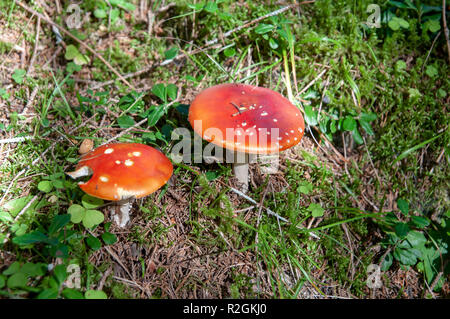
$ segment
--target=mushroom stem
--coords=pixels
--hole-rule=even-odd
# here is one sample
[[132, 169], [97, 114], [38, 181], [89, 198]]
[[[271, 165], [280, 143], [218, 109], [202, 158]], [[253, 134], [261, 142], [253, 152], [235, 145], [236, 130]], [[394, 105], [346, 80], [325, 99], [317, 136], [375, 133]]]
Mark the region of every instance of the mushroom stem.
[[116, 205], [113, 206], [112, 217], [118, 227], [123, 228], [128, 222], [130, 220], [129, 213], [132, 207], [131, 198], [120, 204]]
[[254, 154], [245, 153], [241, 152], [235, 152], [234, 155], [233, 172], [238, 181], [242, 185], [240, 190], [244, 193], [248, 192], [249, 186], [249, 164], [255, 156]]

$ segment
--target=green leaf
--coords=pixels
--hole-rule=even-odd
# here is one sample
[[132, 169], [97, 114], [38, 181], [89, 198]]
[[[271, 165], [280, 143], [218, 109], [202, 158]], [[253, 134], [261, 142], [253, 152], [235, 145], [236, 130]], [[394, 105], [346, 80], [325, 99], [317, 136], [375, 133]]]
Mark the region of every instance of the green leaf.
[[101, 236], [105, 244], [110, 245], [111, 245], [117, 242], [117, 236], [109, 232], [104, 232]]
[[312, 216], [315, 217], [319, 217], [323, 216], [324, 212], [324, 210], [320, 205], [315, 203], [311, 203], [307, 209], [309, 211], [310, 211]]
[[404, 71], [407, 67], [407, 66], [406, 62], [402, 60], [398, 60], [395, 65], [395, 67], [396, 71], [401, 72], [399, 71]]
[[3, 270], [3, 275], [11, 275], [15, 273], [19, 272], [19, 271], [21, 267], [21, 262], [20, 264], [17, 260], [16, 262], [13, 262], [4, 272]]
[[14, 243], [18, 245], [27, 245], [42, 242], [47, 242], [49, 238], [48, 237], [48, 236], [39, 231], [33, 231], [33, 232], [26, 234], [21, 235], [14, 238], [13, 239], [13, 243]]
[[160, 83], [153, 85], [151, 92], [164, 102], [167, 102], [166, 91], [165, 85], [161, 83]]
[[236, 50], [232, 47], [230, 47], [224, 50], [224, 55], [227, 57], [232, 57], [236, 54]]
[[360, 145], [364, 143], [362, 136], [361, 136], [357, 127], [355, 127], [355, 128], [352, 132], [352, 136], [355, 142]]
[[94, 251], [100, 249], [102, 245], [100, 240], [97, 238], [91, 235], [89, 235], [86, 239], [87, 244], [91, 247]]
[[86, 213], [86, 209], [82, 206], [77, 204], [74, 204], [69, 207], [68, 212], [71, 216], [71, 222], [74, 223], [80, 223], [83, 219]]
[[54, 270], [53, 271], [55, 279], [57, 280], [60, 285], [66, 280], [67, 276], [66, 265], [62, 264], [55, 266]]
[[103, 291], [99, 290], [87, 290], [85, 293], [85, 298], [88, 299], [107, 299], [107, 296]]
[[52, 182], [50, 181], [43, 181], [39, 182], [37, 187], [38, 187], [39, 190], [45, 193], [49, 193], [53, 188]]
[[411, 216], [411, 220], [416, 226], [417, 227], [422, 229], [425, 228], [430, 225], [430, 220], [424, 217], [418, 216]]
[[117, 122], [120, 127], [123, 128], [127, 128], [131, 127], [136, 124], [135, 123], [134, 119], [130, 116], [126, 115], [124, 115], [117, 118]]
[[305, 113], [305, 120], [309, 125], [314, 126], [318, 124], [317, 118], [318, 116], [318, 112], [312, 110], [312, 106], [310, 105], [305, 105], [304, 109]]
[[399, 261], [402, 265], [412, 266], [416, 264], [417, 262], [417, 257], [415, 253], [414, 253], [412, 249], [404, 249], [396, 248], [393, 254], [395, 259]]
[[260, 23], [255, 29], [255, 33], [260, 34], [264, 34], [273, 31], [275, 27], [275, 25], [270, 24]]
[[407, 236], [406, 239], [411, 245], [411, 247], [416, 248], [420, 250], [421, 247], [424, 247], [427, 242], [427, 240], [424, 234], [421, 232], [413, 230], [414, 231], [410, 231]]
[[151, 111], [147, 117], [148, 119], [148, 127], [153, 127], [165, 113], [165, 108], [162, 104], [161, 106], [153, 106], [151, 110]]
[[353, 131], [357, 126], [357, 124], [354, 118], [350, 116], [346, 116], [343, 122], [343, 129], [347, 131]]
[[217, 178], [220, 175], [215, 171], [207, 171], [205, 174], [206, 179], [209, 181], [211, 181]]
[[22, 288], [27, 286], [27, 284], [28, 280], [26, 275], [22, 273], [18, 272], [20, 273], [15, 273], [8, 278], [7, 280], [7, 284], [8, 288], [12, 289], [15, 288]]
[[403, 215], [408, 216], [409, 212], [409, 205], [407, 201], [402, 198], [399, 198], [397, 201], [397, 205], [399, 209], [403, 214]]
[[82, 205], [87, 209], [94, 209], [104, 204], [104, 200], [99, 198], [94, 197], [87, 194], [84, 194], [82, 197]]
[[166, 89], [168, 97], [172, 100], [176, 100], [178, 92], [178, 87], [176, 85], [172, 84], [168, 84]]
[[94, 16], [97, 18], [102, 19], [107, 17], [107, 13], [106, 10], [98, 8], [94, 10]]
[[65, 58], [68, 60], [73, 60], [74, 63], [78, 65], [81, 65], [89, 63], [89, 60], [87, 56], [82, 54], [77, 48], [75, 45], [69, 44], [66, 48]]
[[382, 271], [387, 271], [389, 269], [393, 262], [393, 257], [391, 253], [388, 253], [385, 257], [383, 261], [380, 266]]
[[433, 78], [437, 76], [438, 74], [438, 70], [432, 65], [428, 65], [425, 72], [429, 77]]
[[[30, 195], [26, 196], [14, 199], [4, 204], [3, 208], [10, 212], [10, 214], [14, 217], [25, 207], [32, 198], [32, 197], [33, 196]], [[35, 207], [35, 205], [31, 205], [31, 206], [27, 211], [34, 209], [31, 207]]]
[[58, 290], [54, 288], [50, 288], [42, 291], [39, 294], [36, 298], [39, 299], [56, 299], [58, 296]]
[[398, 237], [403, 238], [407, 235], [410, 229], [408, 225], [405, 223], [397, 223], [394, 228], [395, 228], [395, 232]]
[[6, 282], [5, 277], [0, 275], [0, 289], [2, 289], [6, 284]]
[[103, 222], [104, 221], [104, 217], [103, 213], [97, 210], [87, 210], [84, 217], [82, 221], [84, 226], [87, 228], [91, 228]]
[[74, 58], [80, 54], [80, 53], [77, 48], [77, 47], [71, 44], [66, 47], [65, 58], [68, 60], [73, 60]]
[[366, 132], [369, 135], [373, 136], [375, 134], [374, 131], [373, 131], [370, 123], [362, 119], [359, 119], [358, 121], [361, 126]]
[[50, 223], [49, 229], [48, 231], [50, 235], [53, 234], [58, 231], [70, 222], [71, 218], [71, 215], [69, 214], [65, 214], [61, 215], [58, 215], [54, 217], [51, 224]]
[[425, 30], [429, 30], [430, 32], [434, 33], [440, 30], [441, 29], [441, 25], [439, 20], [429, 20], [424, 23], [424, 28]]
[[209, 0], [204, 8], [204, 9], [210, 13], [215, 14], [217, 12], [218, 8], [217, 3], [210, 1]]
[[303, 194], [307, 195], [311, 193], [313, 189], [313, 185], [310, 183], [306, 181], [302, 182], [301, 182], [298, 188], [298, 191]]
[[15, 69], [14, 72], [11, 77], [17, 84], [22, 84], [24, 80], [25, 74], [26, 76], [26, 71], [22, 69]]
[[20, 272], [28, 276], [33, 277], [42, 276], [46, 273], [47, 269], [47, 268], [46, 264], [42, 263], [33, 263], [29, 262], [27, 263], [26, 263], [21, 267]]
[[4, 211], [0, 211], [0, 221], [7, 223], [9, 222], [13, 222], [13, 218], [12, 217], [8, 212]]
[[171, 48], [164, 53], [166, 61], [167, 60], [171, 60], [175, 58], [177, 56], [178, 52], [178, 48], [174, 47]]
[[272, 38], [270, 38], [269, 41], [269, 47], [270, 45], [271, 49], [276, 50], [279, 46], [278, 41], [276, 39]]
[[75, 289], [71, 288], [64, 288], [62, 292], [62, 296], [67, 299], [84, 299], [84, 295], [79, 291]]

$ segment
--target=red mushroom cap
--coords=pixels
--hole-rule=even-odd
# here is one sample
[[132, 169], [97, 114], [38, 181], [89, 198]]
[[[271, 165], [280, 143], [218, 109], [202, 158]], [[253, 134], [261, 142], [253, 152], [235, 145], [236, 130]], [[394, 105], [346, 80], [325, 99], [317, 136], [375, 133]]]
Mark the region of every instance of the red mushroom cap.
[[[250, 85], [230, 83], [213, 86], [204, 90], [192, 102], [189, 109], [189, 121], [195, 132], [204, 139], [224, 148], [242, 152], [262, 154], [275, 153], [289, 148], [299, 143], [304, 133], [304, 120], [300, 110], [287, 99], [280, 94], [269, 89]], [[233, 129], [235, 134], [226, 134], [227, 129]]]
[[89, 195], [107, 200], [111, 200], [115, 201], [132, 197], [139, 198], [154, 192], [167, 182], [171, 176], [173, 171], [173, 166], [169, 159], [159, 151], [147, 145], [135, 143], [118, 143], [103, 145], [84, 155], [75, 169], [79, 170], [88, 167], [92, 172], [92, 176], [86, 183], [80, 182], [79, 187]]

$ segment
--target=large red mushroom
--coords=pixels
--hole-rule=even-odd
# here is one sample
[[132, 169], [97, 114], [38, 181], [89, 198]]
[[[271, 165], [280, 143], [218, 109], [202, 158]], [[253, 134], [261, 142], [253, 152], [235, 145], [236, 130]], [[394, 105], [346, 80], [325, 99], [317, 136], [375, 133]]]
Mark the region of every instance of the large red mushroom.
[[270, 89], [244, 84], [229, 83], [214, 86], [206, 89], [196, 96], [189, 109], [189, 121], [195, 132], [207, 141], [232, 151], [244, 160], [234, 162], [233, 169], [236, 177], [242, 185], [242, 189], [246, 191], [248, 187], [248, 157], [241, 154], [272, 154], [285, 150], [299, 143], [304, 133], [304, 120], [300, 110], [287, 99], [280, 94]]
[[173, 166], [169, 159], [159, 151], [152, 147], [143, 144], [133, 143], [117, 143], [103, 145], [84, 155], [76, 166], [76, 170], [67, 174], [73, 178], [79, 178], [85, 176], [92, 175], [88, 181], [78, 183], [80, 188], [89, 195], [106, 200], [115, 201], [120, 202], [120, 214], [116, 214], [112, 217], [120, 227], [124, 227], [129, 219], [129, 213], [131, 206], [131, 199], [143, 197], [156, 191], [168, 181], [172, 174], [173, 170]]

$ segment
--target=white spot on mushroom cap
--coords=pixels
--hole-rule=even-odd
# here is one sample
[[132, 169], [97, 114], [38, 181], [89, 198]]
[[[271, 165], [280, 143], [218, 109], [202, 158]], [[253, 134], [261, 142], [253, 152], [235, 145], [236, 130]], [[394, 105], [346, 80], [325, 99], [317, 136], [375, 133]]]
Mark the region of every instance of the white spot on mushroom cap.
[[124, 162], [125, 165], [129, 167], [130, 165], [131, 167], [134, 163], [132, 160], [128, 159]]
[[109, 148], [105, 150], [104, 153], [105, 154], [109, 154], [113, 152], [115, 150], [113, 148]]
[[278, 120], [274, 118], [273, 121], [275, 122], [279, 121]]
[[121, 161], [117, 160], [114, 162], [119, 165], [120, 163], [121, 165]]
[[268, 112], [264, 111], [261, 113], [261, 116], [267, 116], [268, 114]]
[[109, 178], [105, 176], [100, 176], [99, 179], [101, 182], [105, 182], [105, 183], [109, 181]]
[[137, 157], [141, 156], [141, 152], [137, 151], [136, 151], [131, 154], [136, 157]]

